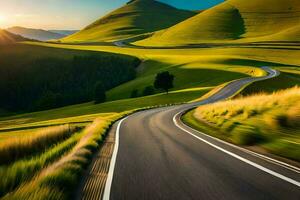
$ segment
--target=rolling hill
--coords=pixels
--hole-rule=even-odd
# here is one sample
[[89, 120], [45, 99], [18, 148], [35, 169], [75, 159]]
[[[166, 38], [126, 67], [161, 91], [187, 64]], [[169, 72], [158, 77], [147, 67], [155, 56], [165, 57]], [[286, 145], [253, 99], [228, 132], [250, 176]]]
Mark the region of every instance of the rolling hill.
[[229, 0], [225, 2], [205, 11], [170, 28], [156, 33], [151, 37], [135, 43], [139, 45], [152, 46], [175, 45], [184, 45], [204, 43], [229, 42], [268, 42], [281, 41], [285, 42], [294, 41], [300, 41], [300, 1], [296, 0], [254, 0], [250, 1], [236, 0]]
[[27, 38], [35, 40], [44, 41], [52, 40], [55, 39], [59, 39], [65, 37], [66, 35], [58, 33], [56, 33], [40, 29], [35, 29], [20, 27], [12, 27], [7, 29], [7, 31], [8, 31], [15, 34], [20, 35]]
[[7, 31], [3, 30], [0, 29], [0, 45], [13, 43], [16, 42], [21, 41], [25, 41], [26, 39], [21, 36], [13, 34]]
[[163, 3], [158, 2], [154, 0], [135, 0], [129, 2], [124, 6], [116, 10], [101, 18], [85, 28], [81, 31], [72, 35], [61, 40], [63, 42], [110, 42], [125, 39], [136, 36], [141, 34], [148, 33], [156, 31], [167, 28], [176, 24], [196, 14], [196, 12], [181, 10], [175, 8]]

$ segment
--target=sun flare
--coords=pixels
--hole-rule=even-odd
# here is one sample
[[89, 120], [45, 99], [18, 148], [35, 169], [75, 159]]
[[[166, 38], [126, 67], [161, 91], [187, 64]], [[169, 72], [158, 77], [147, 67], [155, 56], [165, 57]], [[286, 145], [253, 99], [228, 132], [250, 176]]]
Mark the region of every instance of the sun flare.
[[5, 21], [5, 17], [2, 15], [0, 15], [0, 28], [4, 23]]

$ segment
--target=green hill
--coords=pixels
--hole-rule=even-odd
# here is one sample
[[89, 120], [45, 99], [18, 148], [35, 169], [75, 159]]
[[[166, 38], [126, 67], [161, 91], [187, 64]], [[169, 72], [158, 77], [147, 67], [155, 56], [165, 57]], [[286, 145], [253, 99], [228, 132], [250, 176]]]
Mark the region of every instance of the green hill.
[[26, 39], [18, 35], [13, 34], [7, 31], [3, 30], [0, 29], [0, 45], [7, 44], [16, 43], [14, 42], [22, 41], [26, 40]]
[[300, 41], [300, 28], [299, 24], [300, 20], [300, 1], [296, 0], [253, 0], [249, 1], [239, 0], [229, 0], [225, 2], [205, 11], [170, 28], [156, 33], [151, 37], [135, 44], [149, 46], [172, 45], [182, 45], [218, 42], [244, 42], [295, 41]]
[[81, 31], [72, 35], [61, 40], [63, 42], [109, 42], [113, 41], [120, 40], [132, 37], [142, 34], [156, 31], [167, 28], [176, 24], [196, 14], [195, 12], [180, 10], [165, 4], [152, 0], [134, 0], [136, 1], [131, 1], [124, 6], [116, 10], [101, 18], [85, 28]]

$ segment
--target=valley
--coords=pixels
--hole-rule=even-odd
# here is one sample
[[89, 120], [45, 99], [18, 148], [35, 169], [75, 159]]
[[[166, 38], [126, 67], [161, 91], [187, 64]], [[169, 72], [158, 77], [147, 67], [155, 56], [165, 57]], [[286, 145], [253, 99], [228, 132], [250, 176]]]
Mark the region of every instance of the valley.
[[[250, 2], [239, 0], [228, 0], [205, 10], [197, 11], [183, 10], [155, 0], [133, 0], [100, 18], [79, 31], [59, 31], [55, 33], [57, 37], [33, 39], [27, 35], [23, 37], [0, 29], [0, 89], [1, 93], [0, 124], [0, 172], [4, 178], [0, 182], [0, 199], [132, 199], [221, 199], [272, 199], [274, 195], [280, 199], [296, 199], [300, 196], [299, 158], [300, 154], [299, 127], [300, 44], [300, 3], [296, 0], [254, 0]], [[161, 72], [169, 72], [174, 78], [168, 92], [154, 86], [156, 79]], [[99, 91], [104, 98], [101, 102], [96, 102]]]

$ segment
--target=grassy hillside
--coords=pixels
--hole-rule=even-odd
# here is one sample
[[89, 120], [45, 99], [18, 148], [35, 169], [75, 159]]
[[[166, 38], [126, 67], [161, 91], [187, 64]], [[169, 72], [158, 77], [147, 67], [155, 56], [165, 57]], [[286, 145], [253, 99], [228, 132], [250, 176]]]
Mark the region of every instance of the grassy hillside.
[[205, 131], [228, 141], [241, 145], [256, 145], [261, 147], [270, 152], [299, 161], [300, 155], [300, 103], [300, 89], [296, 87], [271, 94], [263, 94], [255, 95], [244, 98], [217, 103], [200, 107], [185, 116], [185, 121], [199, 128], [203, 127], [203, 123], [213, 128], [218, 131]]
[[[234, 79], [243, 77], [248, 75], [253, 76], [259, 76], [264, 74], [258, 67], [265, 66], [275, 67], [280, 70], [294, 70], [289, 73], [295, 74], [299, 72], [300, 61], [298, 58], [300, 54], [296, 47], [292, 49], [289, 47], [281, 47], [277, 50], [276, 47], [260, 47], [208, 48], [174, 49], [148, 49], [120, 48], [112, 46], [76, 45], [44, 44], [36, 43], [34, 44], [49, 46], [59, 48], [65, 48], [85, 50], [102, 51], [114, 52], [136, 56], [144, 60], [144, 63], [138, 69], [137, 78], [129, 82], [112, 89], [107, 94], [109, 100], [113, 100], [129, 98], [132, 91], [136, 89], [141, 94], [144, 88], [152, 84], [156, 73], [167, 70], [175, 75], [175, 86], [174, 90], [185, 89], [192, 87], [212, 87]], [[288, 81], [290, 86], [295, 82], [293, 77], [287, 76], [284, 81]]]
[[46, 41], [54, 39], [59, 39], [65, 37], [65, 35], [48, 31], [40, 29], [34, 29], [22, 27], [12, 27], [5, 30], [15, 34], [20, 35], [23, 37], [30, 39], [42, 41]]
[[184, 45], [204, 43], [231, 42], [236, 42], [287, 41], [285, 42], [296, 41], [300, 42], [300, 36], [299, 38], [300, 28], [299, 24], [300, 18], [300, 2], [297, 0], [254, 0], [250, 1], [236, 0], [229, 0], [223, 3], [205, 11], [170, 28], [156, 33], [150, 38], [137, 42], [138, 45], [153, 46], [176, 45]]
[[7, 44], [15, 43], [16, 42], [21, 41], [25, 41], [26, 39], [18, 35], [13, 34], [7, 31], [3, 30], [0, 29], [0, 45]]
[[63, 42], [106, 42], [119, 40], [128, 38], [136, 36], [141, 34], [155, 31], [167, 28], [194, 15], [196, 13], [189, 11], [180, 10], [154, 0], [135, 0], [131, 1], [124, 6], [112, 12], [96, 21], [81, 31], [72, 35], [61, 40]]

